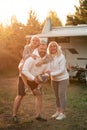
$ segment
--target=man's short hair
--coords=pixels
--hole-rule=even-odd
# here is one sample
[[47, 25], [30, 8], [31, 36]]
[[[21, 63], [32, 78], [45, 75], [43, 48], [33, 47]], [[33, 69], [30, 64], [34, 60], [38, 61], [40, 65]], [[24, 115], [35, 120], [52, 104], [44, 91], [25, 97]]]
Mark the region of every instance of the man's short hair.
[[40, 42], [43, 44], [47, 44], [48, 43], [48, 39], [46, 38], [40, 38]]

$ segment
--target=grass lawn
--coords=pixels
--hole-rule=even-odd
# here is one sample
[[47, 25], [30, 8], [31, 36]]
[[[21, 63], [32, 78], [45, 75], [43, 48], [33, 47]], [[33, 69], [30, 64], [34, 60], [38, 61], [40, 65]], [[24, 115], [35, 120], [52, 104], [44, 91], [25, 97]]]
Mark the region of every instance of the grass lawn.
[[50, 118], [53, 113], [54, 113], [56, 108], [55, 103], [55, 99], [52, 87], [50, 86], [50, 82], [46, 83], [44, 86], [44, 92], [43, 111], [43, 115], [49, 120], [46, 122], [40, 122], [35, 120], [35, 117], [34, 96], [30, 93], [24, 97], [18, 113], [20, 119], [20, 123], [18, 124], [14, 124], [12, 121], [12, 114], [13, 102], [16, 95], [17, 83], [17, 76], [13, 77], [4, 78], [0, 77], [0, 130], [87, 130], [87, 86], [84, 85], [84, 84], [76, 82], [71, 82], [67, 90], [67, 105], [66, 114], [67, 118], [61, 121], [59, 121]]

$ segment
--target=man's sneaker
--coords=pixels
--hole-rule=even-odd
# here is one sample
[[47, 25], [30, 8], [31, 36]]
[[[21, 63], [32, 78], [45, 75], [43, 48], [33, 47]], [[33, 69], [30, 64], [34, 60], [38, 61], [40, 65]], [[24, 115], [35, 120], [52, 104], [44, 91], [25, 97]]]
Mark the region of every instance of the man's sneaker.
[[65, 114], [61, 113], [60, 113], [58, 117], [56, 117], [56, 120], [62, 120], [66, 118]]
[[40, 116], [39, 116], [35, 118], [36, 120], [41, 121], [47, 121], [47, 119], [43, 118]]
[[13, 116], [13, 121], [14, 123], [18, 123], [19, 122], [17, 116]]
[[54, 114], [50, 117], [52, 118], [55, 118], [59, 116], [59, 113], [58, 112]]

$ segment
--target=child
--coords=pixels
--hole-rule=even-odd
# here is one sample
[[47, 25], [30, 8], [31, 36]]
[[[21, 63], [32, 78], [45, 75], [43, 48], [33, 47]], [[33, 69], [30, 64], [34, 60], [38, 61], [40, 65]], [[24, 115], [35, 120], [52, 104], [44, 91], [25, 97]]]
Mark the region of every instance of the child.
[[35, 35], [35, 36], [32, 37], [30, 41], [30, 44], [29, 44], [24, 47], [23, 56], [18, 66], [19, 72], [19, 76], [21, 76], [22, 80], [23, 80], [25, 89], [25, 94], [28, 90], [29, 86], [28, 86], [26, 77], [21, 73], [22, 68], [26, 59], [31, 56], [34, 58], [37, 58], [35, 57], [37, 56], [33, 55], [32, 54], [34, 50], [35, 49], [40, 45], [40, 41], [39, 37]]

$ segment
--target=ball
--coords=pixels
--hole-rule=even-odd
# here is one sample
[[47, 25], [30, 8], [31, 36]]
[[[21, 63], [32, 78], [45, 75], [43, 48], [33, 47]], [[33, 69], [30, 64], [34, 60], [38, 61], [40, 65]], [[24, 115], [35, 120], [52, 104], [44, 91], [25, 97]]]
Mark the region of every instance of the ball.
[[43, 74], [39, 74], [37, 77], [39, 81], [43, 83], [44, 82], [46, 82], [49, 78], [49, 74], [47, 73]]

